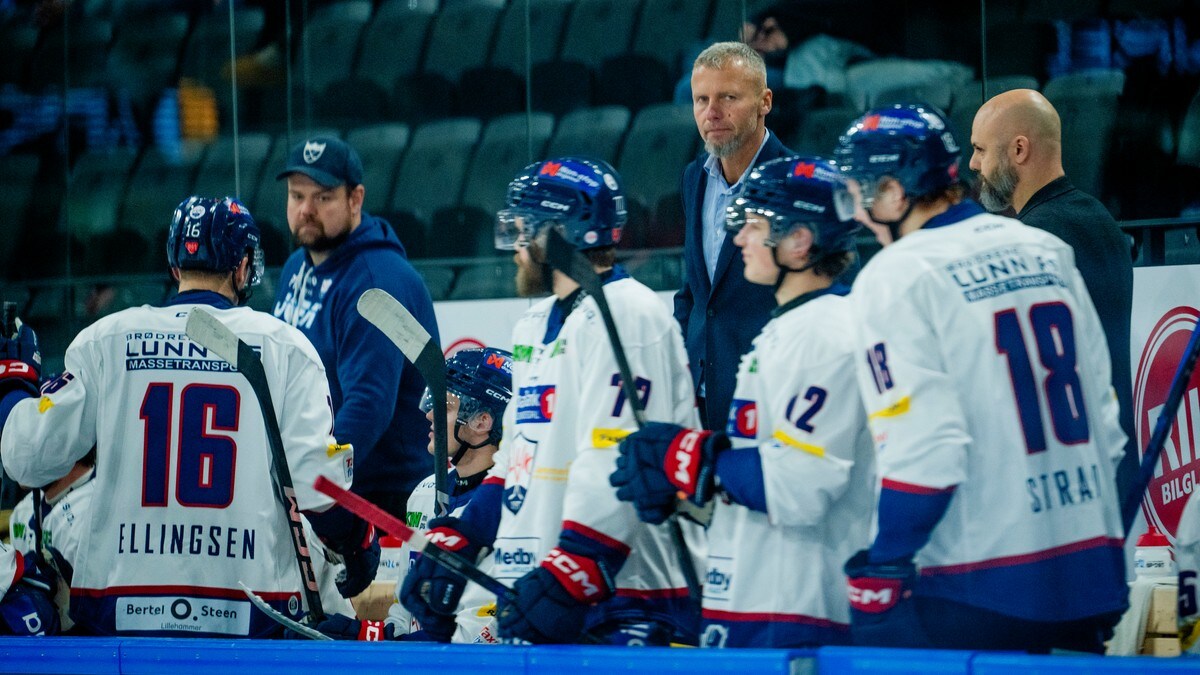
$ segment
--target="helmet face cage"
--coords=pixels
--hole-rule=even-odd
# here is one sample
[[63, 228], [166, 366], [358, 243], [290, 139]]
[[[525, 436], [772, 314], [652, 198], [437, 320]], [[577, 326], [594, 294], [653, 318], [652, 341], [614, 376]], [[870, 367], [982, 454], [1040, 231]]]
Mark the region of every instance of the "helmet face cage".
[[944, 114], [934, 107], [924, 104], [896, 104], [889, 107], [871, 111], [854, 122], [841, 137], [835, 156], [844, 176], [858, 181], [864, 206], [870, 209], [883, 178], [894, 178], [904, 189], [909, 199], [915, 199], [944, 189], [958, 182], [958, 162], [961, 154]]
[[244, 256], [251, 256], [247, 286], [259, 285], [263, 276], [265, 266], [260, 241], [260, 231], [248, 209], [239, 201], [233, 198], [213, 199], [194, 196], [183, 201], [175, 211], [169, 232], [167, 245], [168, 263], [172, 267], [188, 270], [203, 270], [220, 272], [233, 271], [240, 265]]
[[497, 213], [495, 236], [496, 249], [511, 250], [526, 246], [540, 236], [547, 225], [556, 224], [566, 239], [580, 251], [615, 245], [620, 241], [622, 229], [627, 219], [624, 197], [615, 170], [605, 162], [582, 158], [567, 157], [550, 160], [527, 167], [509, 185], [507, 207]]
[[763, 244], [773, 248], [799, 227], [807, 228], [814, 234], [814, 244], [820, 251], [828, 253], [850, 250], [853, 246], [853, 233], [860, 227], [854, 219], [854, 205], [836, 165], [832, 161], [818, 157], [795, 156], [770, 161], [755, 168], [745, 182], [742, 193], [726, 211], [726, 230], [736, 233], [745, 225], [748, 213], [764, 217], [769, 222], [769, 232]]
[[[502, 433], [502, 418], [511, 396], [512, 361], [510, 352], [493, 348], [463, 349], [446, 360], [447, 396], [458, 400], [457, 420], [459, 424], [469, 425], [485, 412], [489, 413], [493, 420], [489, 438], [493, 442], [498, 441]], [[433, 398], [427, 387], [420, 404], [421, 410], [427, 413], [433, 409]]]

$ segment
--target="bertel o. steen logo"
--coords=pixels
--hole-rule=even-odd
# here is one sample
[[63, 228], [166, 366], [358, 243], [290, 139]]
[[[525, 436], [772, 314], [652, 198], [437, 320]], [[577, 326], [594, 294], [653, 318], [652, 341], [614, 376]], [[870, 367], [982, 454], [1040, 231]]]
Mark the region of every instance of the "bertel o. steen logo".
[[[1175, 534], [1183, 508], [1192, 492], [1196, 490], [1197, 471], [1200, 467], [1196, 438], [1200, 428], [1200, 368], [1193, 372], [1176, 415], [1175, 424], [1166, 440], [1161, 457], [1143, 503], [1147, 518], [1174, 543]], [[1140, 456], [1152, 435], [1176, 371], [1200, 314], [1195, 308], [1180, 306], [1167, 311], [1153, 328], [1145, 344], [1135, 373], [1134, 390], [1135, 426]]]

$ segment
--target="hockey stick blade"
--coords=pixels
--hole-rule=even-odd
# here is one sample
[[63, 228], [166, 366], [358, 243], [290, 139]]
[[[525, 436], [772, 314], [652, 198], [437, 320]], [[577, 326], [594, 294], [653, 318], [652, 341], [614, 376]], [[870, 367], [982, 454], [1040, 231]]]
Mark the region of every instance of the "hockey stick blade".
[[1150, 483], [1154, 476], [1154, 470], [1169, 434], [1175, 423], [1179, 407], [1200, 355], [1200, 321], [1198, 321], [1192, 332], [1179, 365], [1173, 378], [1165, 401], [1157, 419], [1155, 427], [1139, 465], [1138, 484], [1129, 493], [1122, 507], [1121, 515], [1125, 532], [1128, 533]]
[[276, 499], [282, 508], [288, 522], [303, 592], [311, 616], [319, 622], [325, 617], [296, 499], [292, 480], [270, 391], [263, 365], [257, 353], [210, 313], [197, 307], [190, 310], [185, 330], [192, 340], [226, 360], [245, 378], [258, 401], [266, 432], [270, 457], [271, 479]]
[[[548, 264], [574, 280], [594, 299], [600, 312], [619, 372], [621, 387], [639, 429], [644, 427], [646, 423], [644, 408], [614, 320], [603, 290], [603, 283], [586, 257], [567, 242], [556, 228], [547, 228], [547, 245], [546, 256]], [[672, 518], [667, 521], [668, 531], [676, 551], [681, 573], [685, 578], [691, 601], [699, 608], [702, 596], [702, 588], [677, 518]], [[710, 522], [715, 504], [711, 499], [703, 508], [685, 499], [676, 499], [676, 512], [685, 514], [694, 521], [706, 526]]]
[[481, 570], [468, 560], [435, 544], [431, 544], [424, 535], [362, 497], [342, 488], [323, 476], [318, 476], [314, 484], [316, 490], [334, 499], [339, 505], [371, 523], [381, 530], [406, 542], [413, 550], [428, 556], [436, 563], [462, 576], [510, 602], [516, 598], [513, 590]]
[[[425, 380], [431, 394], [434, 420], [446, 420], [446, 390], [445, 367], [441, 348], [419, 322], [402, 304], [384, 290], [376, 288], [365, 291], [357, 301], [357, 308], [361, 316], [385, 334], [417, 369]], [[434, 469], [437, 516], [448, 514], [449, 504], [448, 465], [448, 441], [445, 424], [432, 424], [434, 439]]]
[[239, 579], [238, 584], [253, 605], [273, 620], [299, 634], [314, 640], [331, 640], [334, 639], [310, 627], [298, 622], [275, 610]]

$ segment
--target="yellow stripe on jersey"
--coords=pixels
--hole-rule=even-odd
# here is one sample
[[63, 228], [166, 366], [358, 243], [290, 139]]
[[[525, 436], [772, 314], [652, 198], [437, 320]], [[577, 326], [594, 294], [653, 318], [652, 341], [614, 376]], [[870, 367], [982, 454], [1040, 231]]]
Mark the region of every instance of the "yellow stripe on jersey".
[[594, 428], [592, 432], [592, 442], [593, 446], [599, 449], [610, 448], [615, 446], [624, 438], [632, 433], [632, 430], [612, 428]]
[[899, 417], [909, 412], [911, 400], [909, 396], [905, 396], [895, 403], [885, 408], [869, 414], [868, 420], [887, 417]]
[[1180, 633], [1181, 647], [1184, 652], [1190, 651], [1200, 638], [1200, 622], [1188, 620], [1186, 620], [1181, 628]]
[[826, 451], [823, 447], [803, 442], [793, 438], [780, 429], [773, 434], [773, 438], [789, 446], [819, 457], [824, 457]]
[[38, 411], [43, 414], [55, 405], [51, 399], [47, 396], [42, 396], [38, 403]]
[[476, 615], [479, 617], [494, 617], [496, 614], [496, 603], [492, 603], [484, 605], [479, 608]]
[[327, 456], [331, 458], [338, 454], [352, 450], [352, 444], [344, 444], [332, 443], [327, 446]]

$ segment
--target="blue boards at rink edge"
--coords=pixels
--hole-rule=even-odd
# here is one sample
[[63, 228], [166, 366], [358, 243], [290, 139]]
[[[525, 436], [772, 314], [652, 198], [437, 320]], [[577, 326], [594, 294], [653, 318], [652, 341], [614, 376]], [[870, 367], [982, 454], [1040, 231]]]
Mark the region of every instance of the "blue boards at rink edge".
[[566, 646], [523, 647], [376, 643], [147, 638], [0, 638], [0, 673], [158, 674], [183, 675], [190, 672], [217, 675], [284, 673], [288, 675], [312, 674], [473, 675], [527, 674], [532, 675], [585, 675], [593, 673], [708, 675], [718, 673], [751, 673], [755, 675], [821, 675], [825, 673], [987, 675], [1018, 673], [1022, 675], [1070, 675], [1090, 673], [1200, 673], [1200, 660], [1181, 658], [1076, 656], [1032, 656], [1010, 653], [829, 647], [813, 650], [719, 650]]

